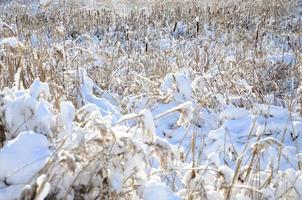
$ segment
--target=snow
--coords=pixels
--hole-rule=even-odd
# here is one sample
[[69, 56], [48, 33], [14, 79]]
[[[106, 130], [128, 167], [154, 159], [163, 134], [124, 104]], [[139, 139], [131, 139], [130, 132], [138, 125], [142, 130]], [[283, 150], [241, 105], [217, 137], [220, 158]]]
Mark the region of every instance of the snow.
[[224, 198], [222, 194], [221, 193], [221, 192], [213, 190], [209, 190], [211, 191], [207, 191], [207, 199], [212, 200], [223, 200]]
[[180, 198], [173, 193], [168, 187], [160, 183], [156, 183], [152, 181], [149, 181], [149, 182], [145, 184], [145, 186], [143, 190], [143, 200], [155, 200], [153, 199], [162, 200], [180, 200]]
[[228, 63], [235, 63], [236, 61], [236, 57], [233, 55], [226, 57], [225, 61]]
[[111, 183], [111, 184], [114, 190], [118, 193], [120, 193], [122, 190], [123, 183], [123, 179], [122, 174], [116, 171], [115, 172], [114, 171], [110, 177]]
[[244, 195], [245, 194], [237, 194], [235, 198], [235, 200], [251, 200], [249, 197]]
[[175, 77], [176, 82], [177, 86], [178, 89], [180, 93], [184, 96], [185, 100], [191, 100], [192, 94], [191, 84], [187, 76], [183, 74], [179, 73], [178, 73], [174, 75]]
[[6, 46], [13, 49], [17, 48], [19, 44], [18, 40], [14, 37], [9, 37], [11, 38], [5, 38], [1, 40], [0, 41], [0, 47]]
[[297, 172], [293, 169], [289, 169], [291, 168], [288, 169], [285, 171], [287, 180], [288, 180], [291, 185], [295, 185], [294, 184], [297, 178], [296, 173]]
[[112, 117], [112, 121], [113, 123], [117, 121], [121, 116], [121, 115], [116, 107], [110, 103], [107, 99], [102, 97], [98, 97], [93, 94], [93, 89], [95, 86], [95, 85], [92, 80], [88, 77], [86, 76], [84, 72], [82, 72], [84, 77], [84, 82], [80, 89], [80, 93], [81, 93], [80, 97], [84, 104], [88, 104], [90, 103], [95, 105], [99, 108], [98, 109], [103, 116], [107, 116], [108, 115]]
[[219, 171], [222, 175], [227, 184], [230, 184], [232, 181], [234, 174], [233, 170], [229, 167], [225, 165], [221, 165], [218, 169]]
[[231, 119], [238, 119], [246, 117], [246, 116], [250, 114], [249, 113], [246, 109], [241, 108], [237, 108], [233, 106], [228, 106], [227, 108], [223, 110], [220, 114], [220, 118], [223, 118], [228, 120]]
[[263, 196], [264, 197], [268, 199], [269, 200], [274, 200], [275, 199], [274, 190], [275, 189], [269, 188], [263, 188], [261, 191], [261, 192]]
[[186, 25], [184, 21], [180, 21], [176, 23], [176, 25], [175, 29], [173, 33], [174, 36], [184, 35], [187, 30]]
[[[166, 75], [164, 82], [161, 84], [160, 88], [161, 92], [166, 93], [170, 93], [174, 91], [176, 93], [174, 96], [175, 100], [182, 102], [186, 101], [190, 101], [192, 98], [192, 93], [191, 82], [186, 72], [177, 72], [179, 73], [170, 74]], [[176, 89], [174, 86], [174, 83], [176, 85]]]
[[207, 154], [208, 159], [210, 164], [214, 164], [216, 167], [220, 166], [220, 162], [219, 155], [215, 152], [211, 152], [211, 154], [210, 152], [208, 156]]
[[302, 193], [302, 180], [301, 175], [300, 178], [299, 176], [295, 182], [295, 185], [294, 186], [296, 190], [299, 194], [301, 197]]
[[60, 106], [61, 118], [64, 125], [66, 129], [67, 135], [70, 136], [71, 136], [72, 132], [72, 127], [73, 121], [75, 117], [75, 110], [74, 106], [71, 102], [67, 101], [69, 102], [62, 102]]
[[177, 122], [178, 126], [179, 125], [183, 124], [188, 125], [193, 118], [193, 115], [194, 109], [192, 105], [192, 102], [187, 102], [182, 104], [181, 104], [176, 107], [175, 109], [180, 110], [181, 113], [178, 121]]
[[41, 0], [39, 1], [40, 5], [45, 6], [51, 2], [51, 0]]
[[38, 103], [35, 110], [35, 118], [37, 123], [36, 127], [36, 131], [40, 133], [45, 133], [50, 134], [51, 132], [52, 117], [53, 117], [51, 112], [49, 109], [49, 105], [43, 100], [39, 102]]
[[[300, 83], [292, 73], [276, 71], [277, 75], [269, 77], [280, 66], [286, 66], [285, 71], [297, 66], [300, 57], [282, 42], [282, 48], [277, 48], [276, 42], [263, 36], [263, 48], [256, 59], [254, 50], [244, 49], [243, 43], [232, 42], [233, 34], [226, 32], [218, 34], [216, 27], [223, 24], [209, 24], [197, 16], [191, 16], [191, 21], [180, 17], [171, 23], [157, 21], [151, 26], [132, 28], [133, 24], [124, 22], [124, 18], [113, 19], [119, 26], [109, 23], [109, 27], [82, 33], [74, 41], [61, 21], [56, 23], [54, 29], [62, 39], [53, 36], [50, 30], [45, 33], [33, 32], [28, 40], [15, 24], [9, 26], [0, 19], [0, 32], [5, 31], [4, 38], [0, 38], [0, 68], [5, 77], [11, 69], [6, 67], [11, 55], [24, 55], [20, 50], [26, 45], [26, 53], [33, 51], [34, 59], [39, 59], [38, 68], [32, 67], [28, 69], [28, 56], [21, 57], [20, 66], [13, 66], [13, 82], [3, 84], [8, 88], [2, 88], [0, 94], [0, 139], [5, 138], [0, 143], [0, 200], [20, 199], [25, 192], [36, 192], [35, 199], [41, 200], [52, 194], [59, 199], [97, 199], [100, 194], [112, 194], [119, 198], [158, 200], [198, 199], [205, 198], [210, 200], [225, 199], [227, 186], [233, 186], [230, 200], [252, 200], [250, 190], [267, 199], [282, 199], [286, 195], [298, 199], [302, 194], [302, 161], [301, 142], [302, 128]], [[32, 7], [32, 16], [41, 15], [48, 17], [48, 6], [54, 2], [47, 0], [39, 0], [36, 7]], [[57, 51], [62, 52], [64, 61], [58, 61], [51, 54]], [[40, 66], [46, 76], [46, 82], [39, 80]], [[41, 57], [39, 50], [44, 43], [45, 52], [49, 51], [47, 56]], [[195, 36], [196, 21], [201, 25], [201, 34]], [[152, 14], [146, 8], [141, 16], [149, 18]], [[291, 86], [282, 91], [282, 83]], [[143, 51], [147, 42], [149, 46], [148, 52]], [[279, 80], [278, 75], [290, 76]], [[261, 65], [263, 71], [254, 70]], [[135, 34], [144, 32], [140, 38]], [[234, 175], [240, 163], [238, 174]], [[52, 75], [58, 75], [57, 81]], [[13, 30], [6, 33], [6, 28]], [[64, 77], [64, 84], [59, 82]], [[161, 73], [153, 72], [155, 68]]]
[[35, 79], [33, 83], [32, 84], [29, 89], [29, 93], [34, 99], [38, 99], [40, 96], [43, 97], [45, 98], [43, 99], [48, 99], [50, 96], [49, 87], [47, 83], [44, 83], [39, 80], [40, 79]]
[[12, 200], [19, 199], [23, 190], [26, 186], [25, 184], [20, 184], [16, 185], [12, 185], [7, 187], [2, 188], [1, 186], [0, 190], [0, 200]]
[[26, 130], [24, 122], [25, 123], [28, 119], [32, 118], [32, 113], [36, 110], [35, 107], [37, 103], [33, 98], [25, 94], [20, 97], [18, 97], [14, 100], [8, 100], [7, 105], [6, 103], [5, 113], [6, 123], [10, 131], [11, 136], [14, 137], [19, 130], [23, 131]]
[[282, 54], [272, 55], [268, 56], [267, 60], [270, 62], [274, 63], [272, 64], [281, 63], [279, 62], [284, 63], [288, 65], [291, 65], [295, 64], [296, 60], [295, 55], [292, 53], [286, 53]]
[[150, 137], [151, 141], [153, 141], [155, 137], [156, 131], [153, 119], [152, 112], [151, 114], [150, 110], [144, 109], [140, 111], [139, 115], [143, 116], [142, 117], [142, 118], [144, 129]]
[[5, 123], [8, 130], [7, 137], [12, 138], [16, 137], [20, 132], [30, 130], [43, 134], [47, 135], [51, 134], [54, 123], [54, 116], [52, 112], [52, 104], [46, 101], [50, 96], [49, 88], [47, 83], [43, 83], [36, 79], [35, 80], [28, 90], [22, 91], [12, 91], [11, 95], [5, 96], [5, 106], [3, 107], [5, 115]]
[[158, 45], [161, 51], [164, 51], [169, 49], [172, 48], [172, 43], [170, 39], [161, 39], [158, 41]]
[[198, 76], [192, 81], [191, 86], [192, 90], [196, 91], [200, 91], [202, 93], [207, 93], [207, 84], [205, 78], [201, 77], [203, 76]]
[[46, 137], [40, 134], [35, 133], [31, 131], [20, 133], [16, 138], [10, 141], [1, 149], [0, 154], [0, 163], [6, 163], [0, 166], [0, 180], [5, 181], [10, 184], [25, 184], [29, 182], [34, 176], [38, 171], [42, 169], [51, 155], [50, 144]]
[[37, 178], [37, 182], [36, 180], [38, 186], [37, 191], [38, 191], [38, 195], [36, 195], [35, 199], [38, 200], [44, 200], [48, 195], [50, 191], [50, 183], [46, 182], [46, 176], [47, 175], [43, 174], [41, 175]]

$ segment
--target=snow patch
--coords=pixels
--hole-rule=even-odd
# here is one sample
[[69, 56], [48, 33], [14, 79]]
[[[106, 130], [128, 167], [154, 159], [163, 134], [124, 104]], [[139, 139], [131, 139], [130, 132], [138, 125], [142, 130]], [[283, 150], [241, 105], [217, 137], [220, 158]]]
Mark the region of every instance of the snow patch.
[[[35, 133], [31, 131], [27, 131], [19, 134], [14, 140], [8, 141], [0, 151], [0, 163], [6, 163], [0, 165], [0, 180], [5, 182], [11, 185], [25, 184], [29, 183], [36, 174], [44, 167], [52, 153], [49, 148], [50, 144], [45, 136], [40, 134]], [[0, 189], [0, 196], [2, 194]]]

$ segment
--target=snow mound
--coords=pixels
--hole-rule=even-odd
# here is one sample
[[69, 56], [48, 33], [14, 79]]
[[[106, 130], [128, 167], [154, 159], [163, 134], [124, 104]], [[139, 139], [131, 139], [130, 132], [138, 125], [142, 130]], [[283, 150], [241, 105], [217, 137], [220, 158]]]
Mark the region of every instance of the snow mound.
[[5, 125], [8, 131], [7, 136], [8, 139], [13, 138], [23, 131], [31, 130], [35, 132], [47, 135], [51, 134], [51, 129], [54, 124], [54, 122], [52, 110], [52, 106], [47, 100], [50, 96], [49, 88], [47, 83], [42, 83], [39, 79], [35, 79], [33, 83], [28, 90], [23, 91], [16, 91], [13, 89], [6, 92], [6, 96], [4, 98], [4, 104], [2, 108], [5, 118]]
[[[0, 165], [0, 181], [4, 182], [9, 185], [18, 184], [25, 184], [31, 181], [31, 180], [46, 164], [48, 159], [51, 155], [51, 151], [49, 148], [50, 144], [45, 136], [40, 134], [35, 133], [31, 131], [27, 131], [19, 134], [14, 140], [8, 141], [0, 151], [0, 163], [6, 163]], [[1, 195], [1, 189], [0, 191], [0, 197]]]

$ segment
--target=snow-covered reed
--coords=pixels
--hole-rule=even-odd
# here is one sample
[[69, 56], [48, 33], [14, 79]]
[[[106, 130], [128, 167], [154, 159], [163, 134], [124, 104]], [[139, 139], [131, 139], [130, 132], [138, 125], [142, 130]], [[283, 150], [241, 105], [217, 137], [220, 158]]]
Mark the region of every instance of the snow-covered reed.
[[301, 8], [298, 1], [265, 0], [251, 1], [180, 1], [152, 2], [148, 4], [142, 2], [104, 3], [98, 8], [93, 7], [99, 2], [91, 1], [83, 8], [73, 1], [42, 1], [23, 6], [21, 2], [9, 2], [1, 5], [0, 14], [0, 200], [21, 199], [139, 199], [151, 200], [202, 199], [221, 199], [243, 200], [256, 199], [302, 199], [302, 152], [301, 148], [302, 120], [302, 87], [300, 82], [301, 36]]

